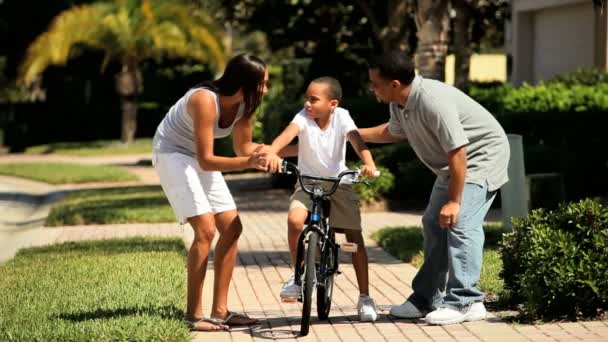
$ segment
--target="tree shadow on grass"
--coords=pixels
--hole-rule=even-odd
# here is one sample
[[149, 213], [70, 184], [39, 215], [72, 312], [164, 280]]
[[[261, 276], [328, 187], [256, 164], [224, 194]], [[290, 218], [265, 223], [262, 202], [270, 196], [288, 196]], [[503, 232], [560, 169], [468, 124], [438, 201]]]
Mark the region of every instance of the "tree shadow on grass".
[[66, 313], [62, 313], [51, 316], [51, 318], [75, 322], [81, 322], [85, 321], [116, 318], [130, 316], [157, 316], [164, 319], [175, 320], [182, 320], [184, 316], [183, 310], [173, 305], [166, 306], [131, 307], [112, 309], [98, 309], [93, 311], [89, 311]]

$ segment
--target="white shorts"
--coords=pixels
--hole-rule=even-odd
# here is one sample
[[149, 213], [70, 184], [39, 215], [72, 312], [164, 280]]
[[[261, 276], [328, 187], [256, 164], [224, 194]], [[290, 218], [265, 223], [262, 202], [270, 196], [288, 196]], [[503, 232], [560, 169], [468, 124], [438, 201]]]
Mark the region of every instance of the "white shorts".
[[188, 218], [208, 213], [215, 214], [236, 209], [236, 205], [223, 177], [220, 171], [206, 171], [201, 169], [198, 163], [194, 158], [178, 153], [153, 153], [152, 162], [159, 177], [161, 185], [178, 220], [182, 224], [186, 223]]

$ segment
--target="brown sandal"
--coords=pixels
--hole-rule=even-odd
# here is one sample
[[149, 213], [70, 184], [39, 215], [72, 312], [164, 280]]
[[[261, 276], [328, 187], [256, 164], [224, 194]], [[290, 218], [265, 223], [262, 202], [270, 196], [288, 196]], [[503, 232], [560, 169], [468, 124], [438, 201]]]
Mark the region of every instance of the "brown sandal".
[[[229, 326], [220, 322], [215, 319], [211, 318], [202, 318], [198, 319], [194, 319], [192, 320], [188, 319], [184, 319], [184, 321], [188, 326], [191, 331], [211, 332], [218, 331], [226, 331], [230, 330]], [[201, 323], [206, 323], [219, 328], [204, 328]], [[209, 325], [206, 326], [209, 327]]]
[[251, 318], [245, 314], [233, 312], [229, 311], [226, 319], [222, 319], [211, 317], [208, 319], [218, 325], [236, 326], [240, 326], [255, 325], [261, 322], [257, 319]]

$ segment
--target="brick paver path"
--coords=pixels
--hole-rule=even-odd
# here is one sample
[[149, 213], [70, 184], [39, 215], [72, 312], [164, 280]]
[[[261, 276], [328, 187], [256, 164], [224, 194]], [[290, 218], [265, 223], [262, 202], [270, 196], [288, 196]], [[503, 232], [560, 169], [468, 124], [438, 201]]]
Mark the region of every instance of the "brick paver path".
[[[298, 337], [301, 304], [287, 304], [281, 302], [278, 295], [283, 282], [291, 275], [286, 237], [286, 213], [288, 194], [282, 190], [263, 191], [235, 192], [235, 198], [240, 211], [244, 229], [239, 245], [239, 256], [230, 290], [229, 308], [262, 319], [264, 323], [257, 327], [234, 329], [230, 332], [204, 333], [192, 333], [193, 341], [261, 341], [266, 340], [329, 341], [493, 341], [608, 341], [608, 323], [604, 321], [526, 325], [508, 324], [492, 315], [486, 321], [461, 324], [442, 327], [428, 325], [421, 321], [397, 320], [388, 317], [387, 312], [392, 305], [399, 304], [411, 293], [410, 283], [417, 269], [412, 266], [395, 259], [376, 246], [368, 237], [371, 233], [381, 227], [395, 225], [411, 225], [420, 223], [420, 213], [392, 213], [388, 212], [366, 213], [362, 216], [369, 256], [370, 292], [382, 311], [376, 323], [361, 323], [356, 320], [356, 301], [358, 294], [355, 275], [348, 256], [342, 255], [341, 274], [336, 277], [332, 309], [329, 320], [323, 322], [317, 321], [314, 305], [311, 330], [307, 337]], [[137, 236], [167, 236], [183, 237], [187, 247], [192, 239], [191, 229], [187, 226], [182, 227], [173, 223], [161, 224], [141, 224], [39, 228], [31, 239], [30, 245], [40, 245], [70, 241]], [[211, 291], [214, 271], [210, 260], [204, 292], [204, 308], [208, 314], [211, 304]], [[149, 177], [145, 183], [155, 181]]]
[[[399, 304], [411, 293], [410, 283], [417, 269], [412, 266], [395, 259], [378, 247], [368, 238], [366, 242], [368, 246], [371, 294], [381, 309], [380, 319], [374, 323], [361, 323], [357, 321], [356, 304], [358, 293], [355, 275], [348, 256], [342, 254], [341, 275], [337, 276], [330, 319], [324, 322], [317, 321], [314, 305], [311, 331], [307, 337], [298, 337], [301, 304], [289, 304], [281, 302], [278, 294], [283, 283], [291, 275], [286, 237], [286, 199], [289, 194], [281, 190], [241, 193], [235, 196], [241, 212], [244, 231], [239, 243], [239, 256], [230, 290], [229, 308], [264, 320], [261, 326], [250, 328], [237, 328], [228, 333], [192, 333], [193, 341], [259, 341], [273, 339], [305, 341], [480, 341], [608, 341], [608, 325], [605, 321], [535, 325], [521, 325], [507, 324], [494, 316], [483, 322], [474, 322], [443, 327], [430, 326], [421, 321], [397, 320], [388, 317], [388, 311], [392, 305]], [[31, 244], [36, 245], [79, 240], [137, 236], [168, 236], [182, 237], [188, 246], [192, 238], [191, 228], [171, 223], [161, 224], [139, 224], [43, 228]], [[363, 214], [363, 220], [366, 236], [379, 228], [389, 225], [420, 224], [420, 213], [396, 213], [378, 212]], [[211, 295], [213, 276], [213, 268], [211, 260], [204, 290], [204, 306], [207, 313], [211, 305]]]

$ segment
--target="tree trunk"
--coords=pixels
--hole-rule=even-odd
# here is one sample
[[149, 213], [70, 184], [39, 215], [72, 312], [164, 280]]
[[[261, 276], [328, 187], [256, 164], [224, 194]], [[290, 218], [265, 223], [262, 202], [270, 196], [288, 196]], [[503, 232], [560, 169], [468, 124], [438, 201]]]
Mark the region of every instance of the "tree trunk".
[[129, 144], [133, 143], [137, 126], [137, 115], [138, 105], [137, 101], [138, 97], [143, 91], [143, 81], [140, 69], [137, 63], [132, 62], [130, 63], [123, 63], [122, 69], [116, 78], [116, 90], [121, 100], [122, 119], [121, 134], [121, 141], [125, 144]]
[[416, 19], [418, 42], [416, 60], [419, 73], [424, 77], [444, 81], [445, 79], [445, 63], [448, 47], [448, 34], [449, 28], [448, 5], [448, 0], [419, 0], [416, 12]]
[[470, 60], [472, 52], [471, 45], [471, 41], [472, 9], [463, 1], [453, 1], [454, 8], [456, 13], [454, 20], [454, 25], [453, 44], [455, 59], [455, 80], [454, 85], [461, 90], [467, 89], [469, 85]]
[[408, 14], [408, 4], [407, 0], [390, 0], [388, 4], [388, 23], [382, 38], [383, 47], [384, 51], [393, 50], [397, 50], [405, 52], [411, 55], [411, 50], [408, 41], [408, 33], [414, 27], [408, 27], [407, 22]]

